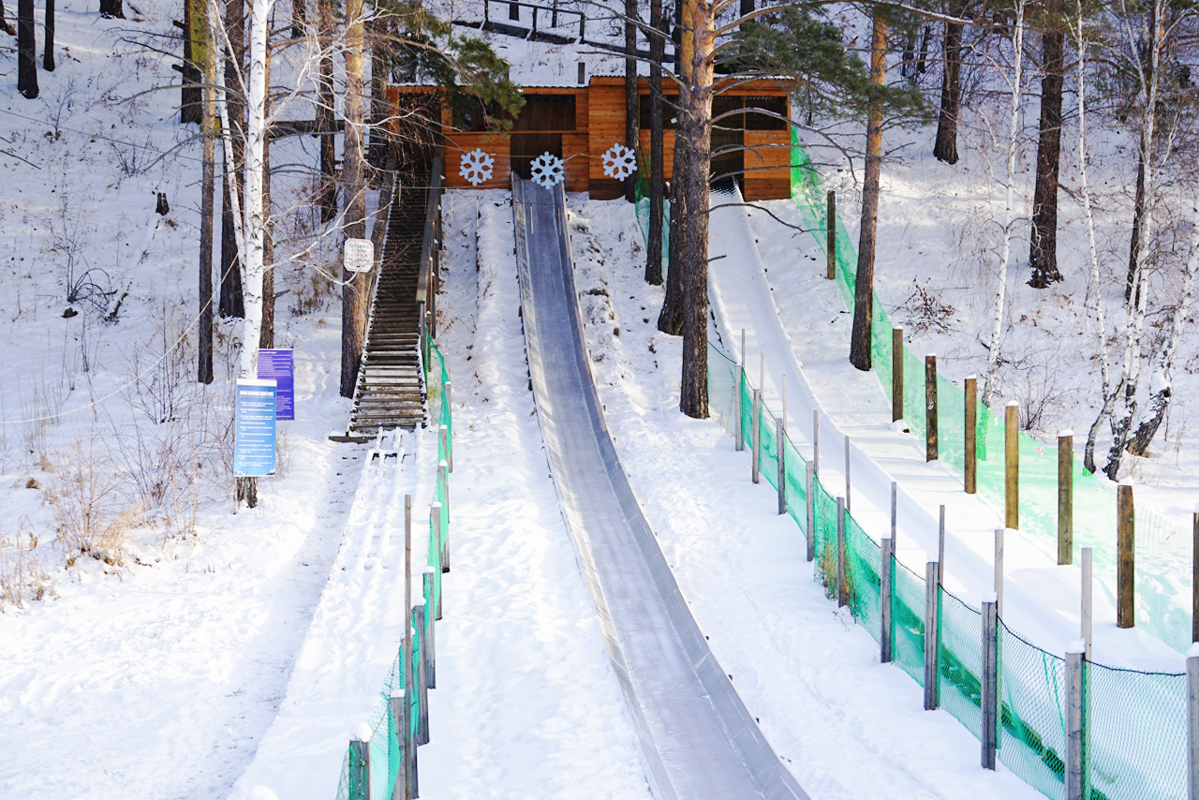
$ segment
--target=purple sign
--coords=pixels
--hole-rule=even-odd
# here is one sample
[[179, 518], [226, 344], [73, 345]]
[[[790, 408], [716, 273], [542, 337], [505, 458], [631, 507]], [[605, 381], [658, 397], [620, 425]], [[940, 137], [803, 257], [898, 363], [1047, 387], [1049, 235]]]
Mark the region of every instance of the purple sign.
[[293, 349], [259, 349], [258, 356], [257, 377], [261, 380], [275, 380], [277, 388], [276, 420], [294, 420], [294, 372]]

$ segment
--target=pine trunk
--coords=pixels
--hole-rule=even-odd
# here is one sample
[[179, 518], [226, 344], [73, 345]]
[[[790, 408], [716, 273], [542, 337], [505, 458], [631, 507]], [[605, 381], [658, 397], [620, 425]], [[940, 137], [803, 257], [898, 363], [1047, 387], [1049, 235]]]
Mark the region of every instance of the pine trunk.
[[43, 67], [46, 71], [51, 72], [55, 69], [54, 47], [55, 37], [55, 0], [45, 0], [45, 39], [44, 46]]
[[321, 175], [317, 201], [320, 210], [322, 223], [327, 224], [336, 218], [338, 209], [336, 171], [333, 58], [332, 46], [333, 36], [333, 9], [332, 0], [317, 0], [319, 38], [319, 75], [318, 98], [316, 109], [316, 120], [320, 141], [320, 163]]
[[[364, 44], [363, 0], [347, 0], [347, 18], [346, 47], [344, 56], [346, 73], [344, 150], [345, 220], [344, 234], [346, 238], [365, 238], [365, 155], [362, 135], [365, 115]], [[340, 388], [342, 397], [353, 397], [364, 344], [368, 300], [367, 293], [368, 285], [367, 274], [344, 271], [341, 376]]]
[[1058, 186], [1061, 146], [1062, 114], [1062, 95], [1064, 79], [1064, 30], [1047, 30], [1042, 36], [1043, 68], [1040, 123], [1033, 208], [1029, 262], [1032, 273], [1028, 285], [1034, 288], [1044, 288], [1063, 279], [1057, 267], [1056, 236], [1058, 209]]
[[[943, 50], [944, 60], [938, 124], [933, 154], [938, 160], [952, 165], [958, 162], [957, 137], [958, 119], [960, 111], [960, 95], [961, 50], [963, 34], [963, 25], [946, 21], [945, 26]], [[950, 5], [950, 13], [957, 17], [965, 13], [965, 3], [961, 0], [955, 0]]]
[[215, 103], [216, 66], [215, 41], [208, 33], [213, 29], [207, 17], [211, 10], [205, 6], [203, 30], [206, 45], [204, 65], [205, 85], [203, 94], [201, 202], [199, 264], [199, 285], [198, 360], [197, 381], [206, 384], [214, 381], [213, 351], [213, 283], [212, 278], [213, 260], [214, 206], [216, 112]]
[[34, 6], [33, 0], [18, 0], [18, 30], [17, 34], [18, 68], [17, 89], [26, 99], [34, 99], [38, 97], [39, 91], [37, 75]]
[[223, 182], [223, 204], [221, 254], [221, 288], [219, 314], [225, 318], [244, 318], [245, 314], [242, 273], [243, 265], [239, 256], [241, 236], [238, 232], [239, 222], [235, 217], [237, 210], [231, 198], [232, 193], [240, 194], [243, 187], [241, 173], [244, 162], [245, 105], [240, 90], [245, 60], [245, 15], [244, 0], [225, 0], [225, 27], [231, 50], [225, 58], [223, 84], [226, 88], [225, 113], [228, 122], [226, 144], [223, 161], [227, 179]]
[[200, 18], [196, 6], [202, 0], [184, 0], [183, 55], [181, 89], [180, 122], [184, 124], [194, 123], [202, 124], [202, 99], [200, 70], [197, 66], [195, 55], [197, 35], [196, 31]]
[[[875, 94], [869, 104], [860, 232], [855, 283], [855, 301], [851, 340], [850, 361], [858, 370], [871, 370], [871, 340], [874, 262], [876, 246], [877, 216], [880, 188], [882, 145], [883, 106], [881, 97]], [[870, 72], [871, 82], [878, 87], [885, 86], [886, 70], [887, 30], [884, 9], [876, 5], [872, 15], [872, 38]]]
[[662, 0], [651, 0], [650, 10], [653, 33], [650, 39], [651, 59], [649, 80], [650, 90], [650, 208], [647, 241], [647, 256], [645, 280], [652, 285], [659, 285], [663, 282], [662, 265], [662, 248], [665, 182], [664, 177], [664, 131], [662, 62], [665, 48], [664, 37], [658, 34], [664, 27]]
[[[634, 152], [639, 152], [638, 130], [639, 124], [638, 74], [636, 54], [637, 36], [637, 28], [635, 22], [638, 17], [638, 7], [637, 0], [625, 0], [624, 14], [626, 18], [624, 22], [625, 40], [625, 145]], [[625, 181], [625, 197], [628, 202], [634, 202], [638, 175], [635, 170]]]

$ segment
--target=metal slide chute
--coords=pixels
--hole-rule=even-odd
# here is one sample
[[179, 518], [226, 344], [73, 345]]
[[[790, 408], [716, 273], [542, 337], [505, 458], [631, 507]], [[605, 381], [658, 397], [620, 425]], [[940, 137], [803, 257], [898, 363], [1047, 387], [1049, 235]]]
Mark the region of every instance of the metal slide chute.
[[573, 278], [562, 185], [550, 190], [513, 176], [513, 203], [522, 311], [530, 374], [546, 449], [564, 517], [573, 538], [600, 620], [612, 663], [636, 727], [655, 794], [664, 800], [772, 798], [777, 800], [808, 797], [777, 757], [717, 662], [696, 623], [632, 491], [608, 433], [588, 363]]

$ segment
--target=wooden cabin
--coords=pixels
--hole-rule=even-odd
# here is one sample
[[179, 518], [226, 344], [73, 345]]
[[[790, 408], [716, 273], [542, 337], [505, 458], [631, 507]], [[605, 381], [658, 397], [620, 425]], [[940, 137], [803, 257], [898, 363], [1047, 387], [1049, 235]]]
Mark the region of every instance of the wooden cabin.
[[[470, 97], [453, 107], [446, 101], [436, 108], [439, 89], [415, 86], [389, 86], [387, 95], [400, 121], [392, 129], [402, 141], [406, 135], [404, 119], [431, 119], [439, 113], [440, 130], [435, 134], [445, 153], [446, 186], [450, 188], [508, 188], [511, 171], [528, 178], [532, 160], [546, 151], [563, 158], [567, 192], [587, 192], [595, 199], [611, 199], [623, 195], [623, 183], [603, 174], [603, 155], [613, 144], [624, 142], [625, 104], [623, 77], [592, 77], [585, 87], [522, 87], [527, 102], [508, 132], [485, 130], [485, 109]], [[712, 159], [712, 176], [736, 176], [747, 201], [790, 197], [790, 132], [784, 119], [789, 118], [790, 102], [784, 83], [756, 79], [715, 97], [713, 108], [714, 116], [744, 108], [765, 108], [780, 118], [754, 113], [732, 114], [721, 121], [712, 137], [713, 152], [732, 145], [742, 145]], [[478, 148], [495, 159], [491, 180], [474, 187], [459, 174], [460, 156]], [[643, 78], [640, 82], [640, 146], [644, 158], [649, 154], [649, 85]], [[667, 181], [671, 178], [675, 132], [668, 106], [665, 139]], [[423, 107], [428, 113], [405, 115], [404, 111]]]

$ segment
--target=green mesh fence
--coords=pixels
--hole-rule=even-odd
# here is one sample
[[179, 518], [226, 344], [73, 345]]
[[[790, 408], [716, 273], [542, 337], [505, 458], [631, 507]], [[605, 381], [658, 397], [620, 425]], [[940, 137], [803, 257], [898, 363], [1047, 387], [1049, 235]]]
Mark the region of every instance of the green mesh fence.
[[[423, 624], [419, 626], [415, 610], [410, 611], [409, 624], [412, 634], [412, 662], [405, 664], [402, 644], [379, 694], [379, 698], [369, 722], [372, 733], [368, 748], [369, 756], [365, 772], [358, 763], [353, 748], [348, 748], [343, 763], [336, 796], [338, 800], [358, 800], [367, 796], [390, 798], [402, 768], [398, 736], [390, 709], [390, 698], [405, 687], [405, 675], [411, 673], [414, 690], [407, 697], [410, 724], [408, 734], [412, 743], [418, 741], [421, 715], [421, 686], [426, 681], [422, 653], [433, 632], [434, 617], [441, 601], [443, 557], [448, 539], [450, 515], [447, 488], [438, 474], [433, 500], [441, 505], [431, 507], [438, 512], [439, 528], [430, 517], [428, 532], [426, 580], [421, 583], [424, 606]], [[448, 461], [452, 448], [452, 421], [449, 401], [444, 388], [450, 381], [444, 357], [434, 340], [426, 333], [422, 353], [426, 367], [426, 384], [429, 407], [436, 410], [439, 425], [446, 428], [446, 437], [438, 436], [438, 463]]]
[[1001, 715], [998, 748], [998, 758], [1025, 782], [1052, 798], [1064, 798], [1064, 768], [1065, 746], [1064, 701], [1066, 696], [1064, 659], [1041, 650], [1012, 631], [1000, 620], [999, 686], [1001, 701]]
[[[1185, 603], [1187, 591], [1174, 577], [1189, 567], [1189, 529], [1148, 509], [1137, 510], [1137, 624], [1181, 651], [1190, 646], [1190, 615]], [[1075, 548], [1093, 546], [1095, 576], [1114, 587], [1116, 524], [1114, 487], [1102, 477], [1085, 472], [1077, 458], [1073, 467]], [[1020, 469], [1020, 529], [1056, 542], [1057, 522], [1057, 445], [1047, 445], [1021, 432], [1019, 439]], [[820, 178], [792, 130], [792, 198], [820, 248], [826, 252], [827, 202]], [[1004, 506], [1004, 419], [978, 403], [978, 491], [994, 504]], [[941, 376], [937, 377], [939, 458], [959, 473], [964, 474], [965, 400], [962, 388]], [[902, 355], [904, 399], [903, 416], [912, 434], [922, 441], [926, 435], [924, 363], [905, 347]], [[874, 370], [889, 396], [893, 385], [892, 323], [877, 295], [873, 299], [871, 354]], [[853, 307], [857, 252], [842, 223], [838, 218], [835, 260], [839, 287], [848, 309]]]
[[[1087, 664], [1090, 799], [1105, 800], [1176, 797], [1186, 777], [1185, 675], [1121, 670]], [[1039, 649], [1008, 628], [1001, 625], [999, 667], [1001, 717], [998, 756], [1007, 767], [1051, 799], [1064, 795], [1065, 688], [1064, 659]], [[941, 588], [938, 606], [938, 683], [941, 706], [978, 738], [981, 733], [982, 614]], [[852, 616], [878, 640], [881, 635], [881, 548], [848, 512], [844, 513], [847, 593]], [[919, 684], [924, 684], [925, 579], [899, 562], [894, 561], [892, 660]], [[747, 375], [724, 353], [710, 345], [708, 381], [716, 420], [733, 436], [739, 427], [748, 452], [752, 448], [752, 385]], [[777, 488], [777, 454], [780, 447], [786, 450], [784, 484], [789, 513], [801, 528], [806, 527], [806, 463], [787, 436], [778, 437], [775, 413], [762, 406], [759, 452], [761, 472]], [[815, 578], [832, 600], [837, 588], [837, 504], [816, 474], [813, 491]], [[1138, 554], [1169, 565], [1169, 553], [1160, 544], [1163, 532], [1150, 529], [1146, 544], [1138, 544]], [[1088, 487], [1076, 503], [1092, 503], [1113, 519], [1115, 513], [1113, 493]], [[1028, 474], [1056, 476], [1056, 453], [1048, 455], [1032, 450]], [[980, 425], [997, 430], [993, 451], [1002, 453], [1002, 423], [988, 414]], [[1184, 592], [1187, 588], [1163, 579], [1158, 589], [1161, 594]], [[1036, 497], [1026, 508], [1036, 509], [1045, 501]], [[954, 452], [942, 439], [942, 454]], [[1161, 524], [1151, 516], [1148, 526]]]
[[981, 685], [982, 663], [981, 642], [982, 614], [942, 588], [938, 630], [940, 635], [938, 676], [941, 706], [952, 715], [977, 738], [981, 738]]

